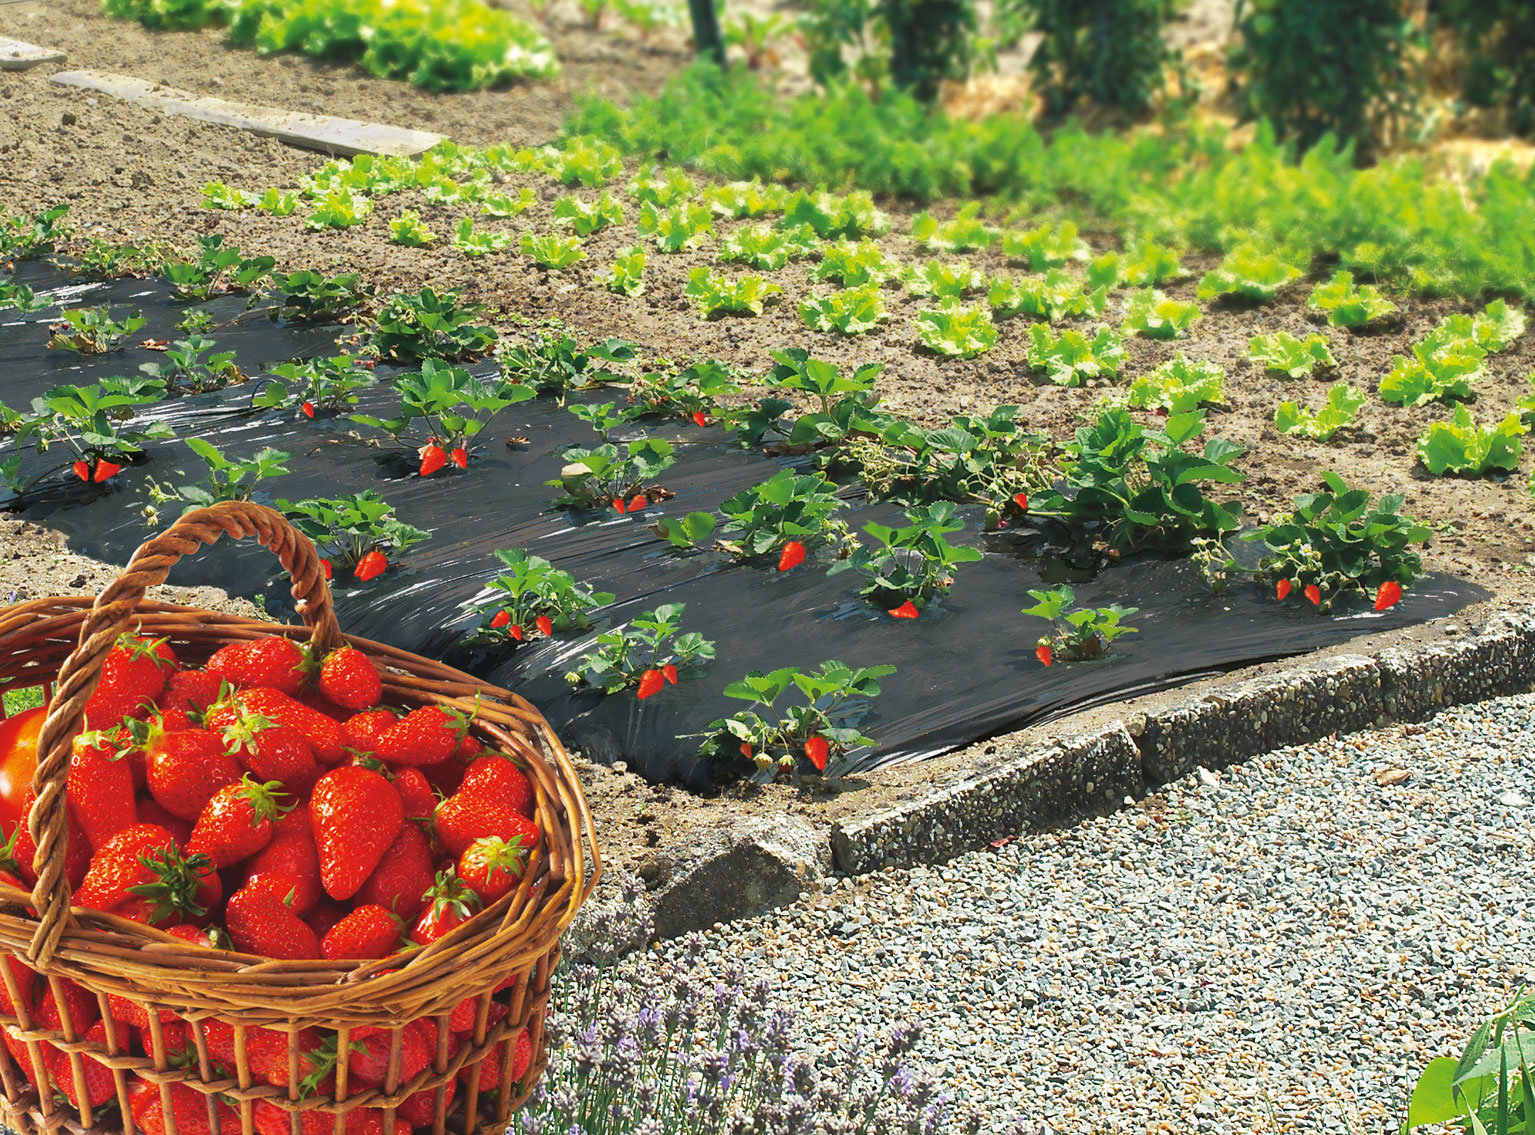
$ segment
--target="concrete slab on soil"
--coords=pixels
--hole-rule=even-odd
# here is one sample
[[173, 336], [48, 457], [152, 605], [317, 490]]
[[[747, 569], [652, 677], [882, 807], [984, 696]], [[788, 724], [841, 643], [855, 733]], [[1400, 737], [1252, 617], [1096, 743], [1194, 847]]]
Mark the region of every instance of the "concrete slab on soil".
[[424, 152], [443, 140], [439, 134], [325, 115], [308, 114], [205, 97], [131, 77], [93, 70], [78, 70], [52, 75], [54, 83], [101, 92], [161, 111], [276, 138], [288, 144], [346, 157], [364, 154], [411, 156]]
[[0, 35], [0, 70], [11, 71], [25, 70], [44, 63], [55, 63], [64, 61], [66, 57], [64, 52], [31, 44]]

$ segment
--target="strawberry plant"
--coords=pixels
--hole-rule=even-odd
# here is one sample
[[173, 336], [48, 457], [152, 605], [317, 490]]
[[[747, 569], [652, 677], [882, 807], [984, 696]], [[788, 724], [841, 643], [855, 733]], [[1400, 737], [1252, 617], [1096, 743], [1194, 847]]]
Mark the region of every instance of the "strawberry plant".
[[507, 232], [488, 230], [475, 230], [473, 218], [465, 217], [456, 224], [451, 240], [451, 248], [470, 258], [477, 258], [499, 252], [503, 252], [512, 247], [516, 240], [514, 235]]
[[212, 352], [216, 342], [196, 334], [166, 347], [164, 363], [147, 363], [140, 366], [142, 372], [165, 383], [168, 394], [200, 393], [244, 381], [246, 376], [235, 361], [236, 352]]
[[[83, 481], [104, 482], [116, 474], [123, 465], [140, 457], [147, 441], [174, 438], [172, 429], [162, 421], [147, 422], [140, 428], [128, 428], [136, 410], [159, 402], [166, 396], [163, 382], [117, 377], [103, 379], [100, 384], [55, 386], [33, 401], [31, 411], [17, 425], [14, 444], [18, 450], [31, 444], [40, 455], [59, 445], [68, 448], [74, 476]], [[12, 491], [22, 495], [31, 485], [54, 470], [49, 470], [25, 481], [20, 476], [21, 453], [17, 452], [0, 465], [0, 477]]]
[[719, 505], [732, 538], [719, 542], [722, 549], [737, 557], [762, 556], [782, 552], [786, 544], [794, 541], [809, 550], [824, 544], [841, 545], [847, 534], [846, 524], [836, 514], [845, 506], [836, 494], [836, 486], [819, 473], [799, 474], [786, 467], [764, 482], [738, 493]]
[[907, 503], [929, 503], [940, 500], [973, 501], [987, 505], [988, 524], [996, 525], [1004, 511], [1027, 509], [1027, 489], [1044, 479], [1043, 438], [1025, 432], [1018, 422], [1019, 406], [1002, 404], [983, 419], [960, 414], [940, 429], [926, 429], [906, 420], [893, 421], [874, 439], [856, 437], [839, 447], [838, 457], [855, 468], [871, 496]]
[[[1446, 1056], [1432, 1059], [1419, 1075], [1410, 1097], [1403, 1133], [1429, 1126], [1463, 1135], [1525, 1135], [1535, 1123], [1535, 1035], [1535, 994], [1521, 986], [1506, 1006], [1476, 1027], [1459, 1059]], [[1523, 68], [1500, 65], [1503, 61], [1489, 60], [1483, 65], [1503, 82], [1526, 82]], [[1469, 8], [1469, 15], [1489, 22], [1500, 16], [1498, 6], [1478, 3]], [[1510, 5], [1504, 18], [1513, 18], [1516, 10]], [[1528, 96], [1523, 111], [1528, 114]]]
[[715, 274], [706, 266], [697, 266], [690, 273], [683, 292], [698, 308], [703, 319], [710, 319], [729, 313], [744, 313], [752, 315], [761, 315], [765, 305], [783, 292], [781, 286], [756, 275], [744, 275], [733, 281]]
[[1325, 442], [1330, 440], [1339, 430], [1352, 425], [1357, 411], [1367, 401], [1365, 393], [1349, 386], [1342, 381], [1329, 388], [1325, 405], [1317, 410], [1298, 406], [1296, 402], [1282, 401], [1275, 410], [1274, 421], [1276, 429], [1282, 434], [1302, 436]]
[[1208, 439], [1201, 452], [1193, 453], [1182, 448], [1202, 434], [1205, 424], [1202, 411], [1169, 416], [1161, 430], [1138, 423], [1125, 407], [1111, 404], [1102, 408], [1095, 420], [1077, 429], [1073, 440], [1062, 447], [1059, 478], [1036, 488], [1029, 501], [1029, 515], [1056, 518], [1070, 527], [1078, 538], [1093, 539], [1120, 551], [1147, 549], [1182, 551], [1194, 537], [1218, 535], [1237, 529], [1240, 505], [1233, 501], [1218, 502], [1207, 497], [1204, 485], [1237, 483], [1245, 478], [1231, 463], [1244, 452], [1241, 446], [1219, 439]]
[[93, 280], [113, 280], [127, 278], [146, 278], [158, 274], [162, 265], [180, 254], [174, 247], [162, 242], [151, 242], [142, 246], [113, 243], [92, 237], [76, 248], [73, 254], [74, 264], [70, 269], [70, 276]]
[[555, 507], [573, 509], [612, 507], [621, 514], [647, 508], [653, 480], [674, 463], [672, 444], [660, 439], [635, 439], [621, 446], [606, 442], [594, 448], [572, 447], [563, 454], [565, 462], [560, 477], [545, 484], [564, 490], [552, 501]]
[[1135, 293], [1127, 302], [1122, 327], [1122, 333], [1140, 335], [1146, 338], [1167, 340], [1185, 337], [1190, 326], [1203, 316], [1198, 303], [1181, 301], [1168, 297], [1153, 288]]
[[387, 569], [389, 557], [429, 538], [429, 534], [397, 519], [391, 506], [371, 491], [334, 498], [310, 498], [296, 502], [280, 499], [275, 503], [295, 527], [316, 544], [328, 569], [351, 570], [359, 581], [366, 582]]
[[633, 245], [618, 252], [611, 267], [605, 272], [598, 273], [596, 278], [611, 291], [632, 297], [642, 295], [645, 290], [644, 274], [646, 263], [646, 253], [641, 245]]
[[991, 281], [988, 291], [988, 302], [996, 318], [1010, 318], [1020, 315], [1027, 315], [1053, 323], [1065, 319], [1101, 317], [1106, 304], [1107, 292], [1102, 286], [1091, 292], [1086, 291], [1081, 281], [1060, 269], [1051, 269], [1043, 276], [1034, 276], [1017, 279], [998, 277]]
[[748, 182], [742, 181], [710, 186], [703, 192], [703, 200], [717, 216], [732, 218], [754, 218], [783, 211], [791, 193], [785, 186], [772, 182], [765, 185], [758, 178]]
[[715, 657], [715, 644], [697, 632], [678, 634], [686, 604], [665, 604], [637, 617], [626, 626], [598, 634], [594, 649], [580, 656], [564, 679], [574, 688], [594, 688], [609, 696], [634, 686], [639, 700], [644, 700], [685, 678], [694, 676]]
[[596, 433], [603, 442], [608, 442], [613, 431], [637, 419], [644, 411], [640, 408], [631, 406], [620, 412], [614, 402], [598, 404], [585, 404], [572, 406], [567, 409], [570, 414], [585, 423]]
[[1329, 281], [1317, 283], [1308, 297], [1307, 306], [1310, 311], [1325, 315], [1330, 326], [1348, 328], [1360, 328], [1387, 317], [1398, 310], [1396, 305], [1387, 299], [1372, 285], [1355, 286], [1353, 273], [1346, 270], [1339, 270]]
[[568, 186], [579, 185], [586, 188], [600, 188], [624, 172], [620, 152], [607, 143], [593, 136], [579, 135], [570, 138], [558, 149], [552, 147], [545, 150], [548, 174]]
[[712, 218], [708, 209], [700, 205], [685, 203], [677, 203], [665, 208], [646, 202], [641, 208], [637, 225], [639, 235], [649, 237], [660, 252], [677, 253], [700, 246], [713, 232]]
[[614, 337], [583, 349], [556, 321], [534, 324], [524, 343], [514, 346], [504, 346], [496, 353], [501, 376], [505, 383], [527, 386], [539, 394], [552, 392], [558, 395], [562, 404], [570, 391], [589, 388], [608, 382], [623, 381], [607, 366], [630, 362], [634, 357], [633, 345]]
[[685, 550], [693, 548], [709, 538], [715, 531], [717, 523], [713, 515], [705, 512], [695, 511], [679, 517], [663, 517], [650, 526], [651, 531], [678, 549]]
[[364, 367], [352, 356], [342, 355], [276, 365], [271, 368], [271, 378], [265, 379], [252, 399], [252, 406], [267, 409], [297, 406], [306, 417], [313, 417], [320, 411], [338, 413], [358, 402], [358, 391], [374, 386], [376, 379], [371, 370]]
[[79, 354], [103, 354], [121, 349], [123, 339], [142, 328], [145, 321], [136, 309], [122, 320], [113, 320], [108, 307], [97, 308], [74, 308], [61, 311], [59, 321], [50, 325], [51, 336], [47, 346], [51, 349], [63, 349]]
[[485, 216], [500, 219], [508, 219], [520, 215], [537, 203], [537, 196], [531, 188], [525, 186], [520, 189], [515, 197], [508, 193], [486, 192], [479, 200], [480, 213]]
[[1061, 267], [1072, 261], [1087, 261], [1091, 253], [1086, 243], [1079, 238], [1077, 226], [1069, 221], [1055, 225], [1049, 223], [1021, 232], [1003, 234], [1003, 248], [1009, 259], [1026, 264], [1032, 272], [1041, 273], [1051, 268]]
[[[875, 745], [874, 739], [864, 736], [858, 727], [869, 711], [869, 702], [881, 693], [879, 680], [895, 672], [896, 667], [885, 665], [856, 669], [833, 659], [809, 674], [790, 666], [767, 673], [754, 671], [725, 687], [724, 696], [748, 702], [750, 707], [708, 724], [699, 752], [706, 757], [729, 760], [742, 757], [756, 765], [758, 780], [771, 780], [780, 772], [794, 769], [802, 757], [819, 772], [825, 772], [832, 759], [859, 747]], [[804, 702], [780, 708], [779, 701], [793, 689]]]
[[674, 166], [658, 171], [647, 165], [630, 182], [628, 188], [630, 194], [637, 202], [663, 208], [691, 200], [697, 191], [693, 181], [681, 167]]
[[1207, 272], [1198, 285], [1196, 295], [1198, 300], [1207, 301], [1230, 296], [1248, 300], [1269, 302], [1275, 299], [1279, 291], [1303, 275], [1302, 269], [1283, 260], [1278, 254], [1266, 251], [1255, 245], [1240, 245], [1227, 254], [1220, 266]]
[[311, 231], [351, 228], [366, 223], [373, 210], [373, 200], [364, 193], [355, 191], [345, 187], [338, 187], [320, 195], [314, 208], [305, 220], [305, 228]]
[[1044, 372], [1052, 384], [1060, 386], [1080, 386], [1087, 380], [1114, 377], [1125, 359], [1125, 351], [1120, 337], [1109, 328], [1103, 326], [1091, 339], [1084, 333], [1073, 328], [1064, 329], [1057, 337], [1047, 324], [1036, 323], [1030, 326], [1027, 359], [1032, 369]]
[[918, 335], [924, 347], [939, 355], [955, 358], [973, 358], [990, 350], [995, 345], [997, 332], [989, 310], [984, 307], [968, 307], [958, 303], [951, 302], [940, 308], [919, 310], [916, 320]]
[[408, 247], [423, 247], [431, 245], [439, 238], [422, 220], [419, 214], [413, 210], [403, 210], [400, 215], [389, 221], [390, 241]]
[[329, 276], [317, 271], [303, 270], [290, 273], [273, 273], [272, 282], [279, 296], [279, 314], [290, 321], [327, 322], [345, 321], [373, 297], [373, 286], [361, 282], [357, 272]]
[[930, 252], [961, 253], [987, 249], [1000, 237], [999, 233], [979, 219], [981, 205], [980, 201], [972, 201], [961, 207], [952, 219], [942, 222], [927, 212], [920, 213], [913, 219], [910, 237]]
[[251, 290], [268, 278], [276, 261], [270, 256], [245, 257], [237, 247], [225, 246], [223, 237], [217, 233], [198, 236], [196, 256], [191, 259], [165, 259], [157, 271], [172, 287], [179, 297], [204, 302], [217, 295], [232, 293], [242, 294]]
[[556, 199], [553, 206], [553, 221], [556, 226], [569, 227], [579, 237], [585, 237], [611, 225], [622, 224], [625, 214], [622, 205], [607, 189], [597, 199], [587, 202], [573, 195], [565, 195]]
[[25, 285], [15, 283], [7, 279], [0, 279], [0, 310], [15, 310], [23, 314], [42, 310], [54, 305], [48, 298], [38, 299], [32, 289]]
[[215, 318], [209, 310], [204, 308], [189, 308], [175, 324], [175, 328], [183, 333], [200, 335], [213, 329], [216, 324]]
[[[1422, 574], [1421, 558], [1410, 546], [1424, 544], [1432, 534], [1428, 528], [1401, 514], [1402, 494], [1387, 494], [1372, 505], [1369, 490], [1349, 488], [1335, 472], [1323, 471], [1324, 491], [1296, 496], [1292, 512], [1275, 516], [1272, 521], [1244, 534], [1242, 538], [1261, 544], [1264, 550], [1256, 572], [1275, 586], [1275, 593], [1281, 601], [1293, 593], [1306, 595], [1317, 606], [1326, 611], [1336, 595], [1350, 590], [1379, 595], [1382, 586], [1394, 586], [1398, 595]], [[1227, 569], [1241, 571], [1228, 557]]]
[[902, 274], [905, 289], [911, 296], [958, 300], [986, 289], [985, 277], [980, 271], [962, 262], [947, 263], [936, 260], [927, 260], [918, 265], [910, 265]]
[[835, 331], [847, 335], [863, 334], [874, 329], [890, 318], [882, 299], [878, 285], [868, 284], [831, 293], [825, 297], [810, 296], [801, 302], [798, 309], [801, 320], [806, 326], [818, 331], [829, 332]]
[[464, 638], [467, 643], [484, 643], [512, 647], [538, 634], [548, 637], [557, 632], [584, 631], [591, 625], [591, 612], [615, 601], [612, 593], [593, 591], [589, 586], [577, 583], [571, 574], [554, 567], [549, 561], [520, 550], [497, 549], [494, 554], [506, 570], [486, 583], [485, 590], [463, 606], [478, 617], [478, 625]]
[[717, 361], [707, 360], [679, 370], [670, 368], [641, 374], [630, 383], [628, 400], [647, 414], [687, 418], [701, 426], [717, 411], [720, 399], [740, 392], [728, 365]]
[[956, 518], [957, 504], [946, 500], [916, 507], [906, 513], [909, 525], [899, 528], [873, 523], [866, 524], [863, 531], [882, 546], [874, 550], [862, 543], [855, 544], [849, 557], [835, 562], [828, 575], [855, 569], [867, 577], [859, 594], [880, 610], [893, 611], [909, 603], [920, 612], [935, 596], [949, 592], [958, 565], [983, 559], [980, 549], [949, 544], [945, 536], [964, 530], [964, 522]]
[[1449, 473], [1465, 476], [1480, 476], [1494, 470], [1511, 472], [1515, 470], [1522, 450], [1521, 436], [1528, 430], [1518, 414], [1510, 413], [1494, 426], [1484, 428], [1477, 425], [1465, 405], [1456, 405], [1452, 421], [1431, 423], [1416, 443], [1418, 459], [1429, 472], [1438, 477]]
[[482, 309], [476, 304], [460, 304], [458, 291], [438, 292], [428, 286], [415, 293], [397, 293], [389, 296], [379, 314], [369, 345], [380, 357], [403, 362], [426, 358], [469, 359], [485, 354], [494, 346], [497, 337], [494, 329], [478, 322]]
[[816, 446], [841, 440], [852, 434], [882, 430], [886, 416], [877, 411], [878, 397], [872, 387], [883, 366], [867, 363], [848, 375], [829, 362], [812, 359], [803, 348], [790, 348], [772, 352], [775, 365], [763, 379], [765, 384], [785, 393], [799, 393], [816, 400], [817, 406], [785, 427], [779, 422], [782, 415], [793, 407], [790, 402], [777, 398], [764, 399], [754, 407], [728, 412], [729, 425], [742, 445], [758, 445], [772, 431], [791, 447]]
[[1250, 341], [1248, 358], [1271, 372], [1281, 373], [1295, 379], [1309, 377], [1315, 368], [1332, 369], [1337, 365], [1326, 339], [1322, 335], [1311, 333], [1303, 340], [1283, 331], [1271, 334], [1259, 334]]
[[817, 243], [813, 233], [807, 228], [788, 230], [777, 229], [765, 224], [742, 226], [725, 237], [716, 254], [716, 259], [722, 262], [739, 262], [761, 271], [779, 271], [791, 260], [798, 260], [814, 251]]
[[807, 224], [822, 240], [879, 236], [889, 230], [889, 217], [877, 208], [869, 192], [856, 191], [841, 197], [822, 192], [802, 191], [795, 193], [785, 204], [780, 226], [791, 229]]
[[1223, 401], [1224, 370], [1216, 363], [1190, 360], [1180, 352], [1174, 359], [1165, 362], [1132, 382], [1127, 393], [1128, 404], [1135, 408], [1165, 411], [1168, 415], [1188, 413], [1208, 404], [1217, 404]]
[[0, 216], [0, 261], [20, 262], [34, 259], [55, 251], [58, 240], [67, 234], [70, 227], [67, 220], [68, 204], [59, 204], [32, 214]]
[[1108, 652], [1114, 640], [1125, 634], [1139, 632], [1121, 621], [1139, 609], [1115, 604], [1108, 607], [1070, 609], [1075, 599], [1074, 588], [1064, 584], [1048, 590], [1029, 589], [1029, 595], [1036, 600], [1035, 605], [1023, 609], [1022, 614], [1048, 619], [1052, 630], [1037, 640], [1036, 657], [1048, 667], [1057, 659], [1077, 661], [1098, 658]]
[[402, 400], [399, 417], [382, 419], [369, 415], [354, 415], [354, 422], [384, 431], [396, 441], [418, 451], [421, 457], [421, 475], [425, 476], [449, 463], [466, 469], [474, 439], [502, 408], [537, 396], [528, 386], [508, 383], [491, 384], [471, 376], [468, 371], [431, 358], [422, 360], [422, 370], [396, 375], [391, 384]]
[[185, 505], [184, 511], [223, 501], [249, 501], [261, 481], [290, 473], [286, 465], [290, 454], [266, 446], [247, 459], [232, 459], [202, 438], [185, 438], [184, 442], [205, 465], [206, 471], [198, 482], [176, 486], [165, 485], [151, 478], [146, 489], [151, 505], [144, 510], [147, 522], [152, 525], [160, 524], [158, 508], [173, 500]]
[[1391, 372], [1381, 380], [1377, 390], [1386, 402], [1409, 407], [1422, 406], [1436, 401], [1465, 400], [1472, 397], [1472, 385], [1486, 376], [1485, 360], [1488, 352], [1469, 334], [1470, 324], [1468, 319], [1464, 325], [1453, 325], [1445, 321], [1412, 347], [1412, 357], [1395, 356]]
[[880, 285], [901, 275], [900, 266], [887, 258], [878, 245], [871, 241], [855, 241], [841, 240], [821, 247], [821, 262], [812, 271], [813, 278], [820, 280], [835, 280], [847, 288], [870, 284]]

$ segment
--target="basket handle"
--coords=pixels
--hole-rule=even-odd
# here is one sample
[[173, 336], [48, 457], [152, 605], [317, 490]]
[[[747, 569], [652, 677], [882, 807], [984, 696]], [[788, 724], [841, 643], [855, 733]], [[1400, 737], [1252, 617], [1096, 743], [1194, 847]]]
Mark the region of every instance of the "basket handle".
[[162, 584], [178, 560], [225, 535], [238, 539], [253, 535], [276, 555], [293, 580], [291, 591], [302, 619], [312, 631], [311, 640], [327, 650], [344, 642], [315, 546], [275, 510], [251, 502], [231, 501], [187, 512], [166, 531], [140, 545], [120, 575], [100, 593], [81, 627], [79, 644], [62, 665], [50, 709], [40, 731], [34, 786], [37, 798], [28, 823], [37, 848], [33, 864], [39, 878], [31, 894], [40, 919], [28, 951], [29, 962], [40, 970], [53, 959], [68, 922], [71, 892], [64, 870], [66, 830], [66, 783], [73, 739], [82, 729], [86, 704], [99, 684], [103, 662], [122, 634], [129, 629], [147, 589]]

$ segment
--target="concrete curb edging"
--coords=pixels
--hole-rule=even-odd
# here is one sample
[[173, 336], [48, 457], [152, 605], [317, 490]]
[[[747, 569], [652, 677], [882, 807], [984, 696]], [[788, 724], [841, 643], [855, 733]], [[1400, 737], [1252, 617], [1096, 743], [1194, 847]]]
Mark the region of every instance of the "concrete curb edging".
[[1128, 797], [1138, 797], [1199, 767], [1219, 769], [1275, 749], [1396, 722], [1421, 722], [1444, 708], [1535, 688], [1535, 616], [1523, 612], [1496, 616], [1478, 635], [1421, 648], [1388, 648], [1372, 654], [1342, 655], [1231, 685], [1154, 716], [1139, 714], [1072, 742], [1001, 754], [997, 765], [966, 780], [886, 812], [835, 826], [830, 835], [836, 871], [849, 875], [947, 860], [1004, 836], [1110, 811]]

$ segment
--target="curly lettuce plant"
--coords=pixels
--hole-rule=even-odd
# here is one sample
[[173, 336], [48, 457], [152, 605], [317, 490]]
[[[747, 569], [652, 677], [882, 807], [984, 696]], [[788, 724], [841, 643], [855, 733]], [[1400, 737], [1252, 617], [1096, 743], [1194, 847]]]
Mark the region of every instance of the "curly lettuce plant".
[[1434, 477], [1449, 474], [1472, 477], [1482, 476], [1495, 471], [1511, 472], [1516, 470], [1522, 450], [1521, 436], [1529, 430], [1518, 413], [1510, 413], [1493, 426], [1481, 427], [1475, 422], [1467, 408], [1462, 404], [1456, 406], [1452, 421], [1431, 423], [1419, 438], [1416, 451], [1419, 460]]
[[953, 301], [938, 308], [920, 310], [916, 318], [918, 336], [923, 346], [936, 354], [950, 358], [973, 358], [992, 349], [996, 342], [997, 331], [988, 308], [976, 306], [970, 307]]
[[1231, 297], [1252, 301], [1272, 302], [1280, 291], [1303, 275], [1303, 270], [1283, 259], [1279, 254], [1248, 243], [1231, 250], [1218, 267], [1210, 270], [1201, 280], [1196, 290], [1197, 300], [1205, 301]]
[[1052, 384], [1060, 386], [1079, 386], [1090, 380], [1111, 377], [1117, 374], [1125, 358], [1125, 350], [1120, 336], [1111, 329], [1103, 326], [1092, 338], [1074, 328], [1065, 328], [1057, 336], [1047, 324], [1037, 323], [1030, 326], [1027, 358], [1031, 368], [1044, 373]]
[[1337, 365], [1327, 340], [1320, 334], [1312, 333], [1301, 339], [1284, 330], [1273, 334], [1266, 333], [1255, 336], [1250, 341], [1248, 355], [1249, 360], [1262, 366], [1268, 371], [1283, 374], [1292, 379], [1308, 378], [1316, 368], [1331, 369]]
[[1281, 402], [1274, 413], [1274, 426], [1282, 434], [1306, 437], [1323, 442], [1329, 441], [1340, 430], [1352, 425], [1359, 408], [1363, 406], [1368, 397], [1364, 393], [1340, 381], [1329, 388], [1324, 406], [1314, 410], [1290, 401]]
[[1223, 400], [1224, 370], [1217, 363], [1201, 360], [1191, 360], [1181, 353], [1132, 381], [1127, 391], [1127, 404], [1136, 408], [1161, 411], [1170, 415], [1188, 413], [1207, 405], [1220, 404]]

